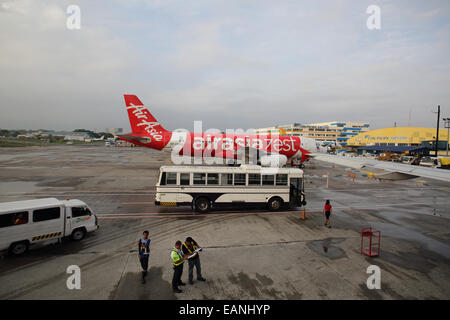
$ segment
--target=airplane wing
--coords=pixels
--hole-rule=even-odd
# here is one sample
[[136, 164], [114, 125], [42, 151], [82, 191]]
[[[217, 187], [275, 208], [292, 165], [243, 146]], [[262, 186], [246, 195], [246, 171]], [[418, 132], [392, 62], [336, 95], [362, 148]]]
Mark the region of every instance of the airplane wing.
[[151, 142], [151, 138], [147, 136], [139, 135], [131, 133], [127, 134], [123, 134], [119, 135], [118, 136], [119, 139], [132, 142], [135, 141], [143, 143], [149, 143]]
[[433, 179], [448, 182], [450, 182], [450, 170], [409, 165], [400, 163], [388, 162], [371, 159], [367, 159], [355, 157], [351, 157], [323, 154], [312, 154], [313, 158], [322, 161], [356, 169], [371, 168], [382, 170], [385, 171], [376, 175], [376, 178], [388, 180], [402, 180], [420, 177]]

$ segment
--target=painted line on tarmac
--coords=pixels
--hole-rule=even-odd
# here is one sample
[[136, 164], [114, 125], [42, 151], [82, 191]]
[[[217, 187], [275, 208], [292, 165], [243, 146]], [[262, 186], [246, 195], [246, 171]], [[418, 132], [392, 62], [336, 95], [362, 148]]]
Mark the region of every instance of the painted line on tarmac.
[[[300, 214], [302, 209], [297, 209], [297, 210], [273, 212], [270, 211], [266, 212], [229, 212], [219, 213], [197, 214], [192, 213], [188, 214], [159, 214], [156, 212], [141, 213], [115, 214], [96, 214], [98, 218], [102, 220], [123, 219], [128, 219], [132, 218], [136, 219], [149, 218], [192, 218], [226, 216], [235, 216], [258, 215], [265, 215], [270, 214], [275, 215], [279, 214], [296, 213]], [[395, 204], [374, 205], [373, 207], [386, 208], [396, 206], [404, 206], [402, 207], [421, 205], [431, 205], [427, 203], [399, 203]], [[333, 209], [371, 209], [371, 207], [365, 206], [334, 206]], [[450, 217], [439, 215], [441, 214], [423, 213], [412, 212], [412, 214], [426, 215], [428, 216], [450, 220]], [[307, 213], [321, 213], [322, 207], [307, 208]]]
[[243, 212], [238, 213], [234, 212], [222, 213], [195, 214], [191, 213], [192, 214], [171, 214], [155, 215], [155, 213], [128, 214], [96, 214], [99, 220], [125, 219], [130, 219], [130, 218], [134, 219], [151, 218], [201, 218], [223, 216], [243, 216], [252, 215], [283, 214], [292, 213], [296, 211], [282, 211], [280, 212], [247, 212], [241, 213]]
[[99, 196], [103, 195], [105, 196], [114, 195], [123, 196], [146, 195], [153, 195], [157, 193], [155, 192], [135, 192], [137, 193], [130, 192], [118, 193], [118, 191], [107, 193], [109, 192], [102, 192], [94, 191], [90, 192], [66, 191], [64, 192], [60, 192], [48, 193], [50, 192], [42, 193], [16, 193], [4, 194], [0, 195], [0, 197], [23, 196], [46, 196], [50, 197], [59, 195], [57, 196], [65, 195], [63, 196], [72, 195], [94, 195]]

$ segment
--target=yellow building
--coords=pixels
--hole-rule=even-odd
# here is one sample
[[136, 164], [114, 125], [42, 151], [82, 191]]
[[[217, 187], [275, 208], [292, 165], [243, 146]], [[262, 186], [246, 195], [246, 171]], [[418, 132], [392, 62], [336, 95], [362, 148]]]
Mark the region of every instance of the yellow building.
[[[394, 127], [390, 128], [386, 128], [373, 130], [362, 133], [348, 139], [347, 144], [349, 146], [393, 146], [418, 146], [424, 141], [435, 140], [436, 132], [436, 128], [408, 127]], [[439, 141], [443, 141], [447, 142], [448, 138], [447, 129], [441, 129], [439, 133]], [[442, 142], [439, 143], [440, 146]]]

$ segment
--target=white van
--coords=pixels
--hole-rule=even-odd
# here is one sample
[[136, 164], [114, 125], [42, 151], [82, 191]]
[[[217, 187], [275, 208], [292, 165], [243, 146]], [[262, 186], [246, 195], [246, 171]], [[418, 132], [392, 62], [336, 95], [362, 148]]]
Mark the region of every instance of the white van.
[[57, 242], [63, 237], [69, 236], [74, 240], [78, 241], [84, 238], [87, 232], [91, 232], [98, 229], [98, 219], [92, 211], [84, 202], [75, 199], [71, 200], [59, 200], [55, 198], [45, 198], [41, 199], [20, 201], [0, 203], [0, 251], [8, 250], [10, 254], [19, 255], [25, 253], [29, 247], [38, 244], [44, 245]]

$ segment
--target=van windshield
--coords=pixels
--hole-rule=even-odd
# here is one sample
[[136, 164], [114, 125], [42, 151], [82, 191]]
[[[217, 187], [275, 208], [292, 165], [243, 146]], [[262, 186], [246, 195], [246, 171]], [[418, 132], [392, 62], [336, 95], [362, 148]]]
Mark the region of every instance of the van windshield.
[[86, 207], [72, 207], [72, 217], [89, 216], [91, 215], [91, 211]]

